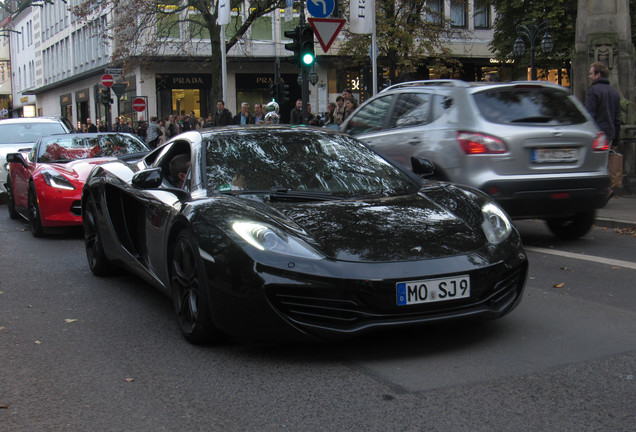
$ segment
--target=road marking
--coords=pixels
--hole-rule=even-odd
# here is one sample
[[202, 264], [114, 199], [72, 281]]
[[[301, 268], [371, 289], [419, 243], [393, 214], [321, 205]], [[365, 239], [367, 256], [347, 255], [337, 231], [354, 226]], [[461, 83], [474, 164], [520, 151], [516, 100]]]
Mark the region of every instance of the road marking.
[[525, 250], [570, 258], [594, 262], [618, 267], [622, 267], [636, 270], [636, 263], [632, 262], [612, 259], [569, 252], [550, 249], [527, 246], [523, 246]]

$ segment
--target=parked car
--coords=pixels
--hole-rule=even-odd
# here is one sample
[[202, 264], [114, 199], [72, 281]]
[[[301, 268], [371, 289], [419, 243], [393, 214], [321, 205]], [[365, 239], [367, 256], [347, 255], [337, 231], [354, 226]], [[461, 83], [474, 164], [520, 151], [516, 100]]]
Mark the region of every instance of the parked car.
[[29, 152], [8, 153], [9, 173], [5, 186], [8, 193], [7, 205], [10, 217], [15, 219], [21, 216], [28, 220], [32, 234], [37, 237], [41, 236], [46, 228], [82, 225], [81, 204], [81, 193], [84, 182], [93, 166], [97, 164], [120, 159], [125, 160], [138, 159], [149, 152], [149, 148], [136, 137], [130, 134], [108, 133], [81, 133], [53, 135], [40, 138]]
[[61, 117], [34, 117], [30, 118], [22, 117], [20, 118], [12, 118], [0, 120], [0, 199], [4, 199], [6, 195], [6, 190], [4, 186], [6, 182], [8, 165], [6, 159], [7, 154], [19, 151], [20, 149], [31, 148], [37, 141], [40, 137], [55, 134], [74, 132], [74, 128], [69, 120]]
[[433, 80], [403, 83], [389, 87], [364, 103], [341, 125], [341, 130], [359, 138], [381, 153], [407, 167], [412, 156], [425, 158], [436, 164], [435, 178], [467, 185], [480, 189], [494, 198], [514, 219], [544, 218], [552, 232], [560, 238], [577, 238], [587, 233], [592, 226], [596, 209], [603, 207], [611, 195], [608, 168], [608, 144], [606, 138], [583, 107], [567, 89], [547, 82], [471, 83], [454, 80]]
[[[207, 342], [229, 334], [268, 339], [279, 337], [344, 337], [379, 328], [412, 326], [440, 320], [470, 317], [498, 318], [510, 312], [521, 300], [528, 264], [519, 235], [498, 205], [484, 194], [472, 188], [427, 181], [385, 159], [354, 138], [338, 132], [310, 128], [256, 125], [245, 127], [228, 127], [181, 133], [134, 165], [121, 161], [95, 166], [87, 179], [82, 198], [85, 244], [89, 267], [96, 276], [106, 276], [120, 265], [145, 279], [172, 299], [182, 334], [193, 343]], [[181, 158], [190, 163], [187, 173], [169, 168]], [[428, 173], [426, 161], [415, 160], [417, 173]], [[182, 187], [177, 187], [177, 177], [186, 177]]]

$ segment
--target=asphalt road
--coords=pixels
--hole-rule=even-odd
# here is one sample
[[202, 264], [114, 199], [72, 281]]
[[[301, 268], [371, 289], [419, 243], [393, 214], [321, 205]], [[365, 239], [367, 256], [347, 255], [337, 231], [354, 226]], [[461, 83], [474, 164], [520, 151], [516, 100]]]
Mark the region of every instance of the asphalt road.
[[537, 220], [519, 223], [532, 265], [522, 305], [507, 317], [493, 322], [463, 322], [375, 334], [344, 342], [296, 344], [272, 343], [233, 343], [204, 347], [191, 346], [180, 336], [169, 300], [135, 277], [124, 275], [102, 279], [93, 277], [86, 264], [81, 236], [76, 232], [35, 240], [20, 221], [10, 221], [4, 205], [0, 206], [0, 431], [472, 431], [633, 431], [636, 420], [636, 257], [636, 237], [628, 232], [598, 228], [578, 242], [557, 242]]

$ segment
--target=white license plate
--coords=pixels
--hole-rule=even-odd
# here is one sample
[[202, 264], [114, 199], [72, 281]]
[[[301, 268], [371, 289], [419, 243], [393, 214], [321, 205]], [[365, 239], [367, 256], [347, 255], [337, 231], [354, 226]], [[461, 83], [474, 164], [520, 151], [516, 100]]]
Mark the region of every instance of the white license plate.
[[551, 149], [547, 148], [539, 148], [533, 150], [532, 157], [532, 161], [536, 163], [547, 163], [570, 162], [576, 162], [578, 158], [578, 153], [577, 149], [573, 148], [555, 148]]
[[468, 275], [461, 275], [461, 276], [423, 280], [399, 282], [396, 284], [397, 298], [397, 306], [437, 302], [470, 297], [470, 279]]

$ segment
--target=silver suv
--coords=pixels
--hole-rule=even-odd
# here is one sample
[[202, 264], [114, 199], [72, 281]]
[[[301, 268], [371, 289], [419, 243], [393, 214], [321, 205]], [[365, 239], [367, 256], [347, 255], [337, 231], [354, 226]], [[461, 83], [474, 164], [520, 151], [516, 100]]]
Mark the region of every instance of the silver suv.
[[24, 148], [31, 148], [40, 137], [55, 134], [72, 132], [74, 128], [69, 120], [59, 117], [19, 117], [0, 120], [0, 201], [6, 196], [6, 191], [5, 184], [7, 179], [8, 165], [6, 159], [6, 154], [16, 152]]
[[592, 226], [596, 209], [604, 206], [611, 195], [608, 167], [608, 146], [606, 138], [578, 100], [565, 88], [547, 82], [471, 83], [455, 80], [432, 80], [403, 83], [389, 87], [364, 103], [341, 125], [341, 130], [359, 138], [384, 155], [411, 169], [411, 157], [428, 159], [435, 164], [435, 178], [471, 186], [490, 194], [514, 219], [541, 218], [546, 220], [551, 231], [560, 238], [577, 238], [587, 233]]

